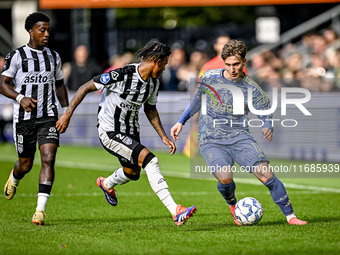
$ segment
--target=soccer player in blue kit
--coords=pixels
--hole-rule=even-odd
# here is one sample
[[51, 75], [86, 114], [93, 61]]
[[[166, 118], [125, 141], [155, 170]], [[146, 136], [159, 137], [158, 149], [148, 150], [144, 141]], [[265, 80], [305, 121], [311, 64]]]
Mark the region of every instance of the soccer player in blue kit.
[[[206, 99], [206, 113], [200, 115], [199, 124], [199, 134], [198, 138], [200, 151], [210, 169], [214, 169], [213, 173], [218, 180], [217, 188], [229, 206], [234, 222], [238, 225], [242, 225], [236, 220], [234, 212], [237, 200], [235, 196], [235, 192], [236, 186], [233, 180], [233, 174], [232, 167], [235, 161], [242, 167], [250, 171], [268, 188], [273, 200], [279, 207], [286, 217], [289, 224], [294, 225], [304, 225], [308, 222], [297, 219], [295, 215], [290, 201], [285, 188], [283, 184], [270, 169], [268, 160], [254, 138], [249, 134], [248, 117], [249, 108], [245, 105], [245, 112], [242, 116], [233, 114], [233, 98], [230, 90], [234, 85], [243, 92], [245, 104], [248, 102], [248, 88], [252, 89], [252, 102], [256, 110], [266, 110], [270, 109], [270, 103], [268, 97], [253, 79], [243, 72], [243, 68], [246, 62], [246, 55], [247, 49], [243, 42], [236, 40], [230, 40], [224, 47], [221, 55], [226, 67], [222, 69], [207, 70], [202, 76], [199, 89], [179, 120], [171, 129], [171, 135], [175, 141], [180, 138], [178, 136], [187, 120], [197, 112], [201, 107], [201, 98], [204, 95]], [[273, 137], [272, 114], [257, 116], [263, 122], [262, 131], [265, 139], [270, 143]], [[205, 95], [209, 90], [215, 92], [219, 95], [221, 104], [215, 103], [216, 99]]]

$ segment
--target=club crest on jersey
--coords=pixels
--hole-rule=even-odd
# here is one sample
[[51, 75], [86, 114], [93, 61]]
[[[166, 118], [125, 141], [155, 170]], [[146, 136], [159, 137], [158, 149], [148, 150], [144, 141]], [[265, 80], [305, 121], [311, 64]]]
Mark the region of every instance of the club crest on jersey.
[[132, 139], [128, 137], [126, 137], [121, 141], [127, 145], [131, 145], [132, 143]]
[[106, 74], [102, 74], [100, 80], [102, 83], [107, 84], [110, 79], [109, 74], [105, 73]]
[[117, 80], [117, 79], [119, 75], [120, 74], [115, 71], [111, 71], [111, 76], [113, 80]]
[[22, 153], [24, 149], [23, 150], [23, 145], [22, 144], [18, 144], [17, 147], [18, 152], [21, 153]]

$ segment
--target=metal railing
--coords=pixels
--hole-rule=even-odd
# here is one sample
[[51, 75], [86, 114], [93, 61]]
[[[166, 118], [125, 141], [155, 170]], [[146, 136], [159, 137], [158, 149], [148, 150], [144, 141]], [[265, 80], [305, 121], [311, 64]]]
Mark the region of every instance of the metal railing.
[[247, 56], [249, 58], [255, 53], [260, 52], [264, 50], [272, 50], [277, 48], [280, 46], [290, 42], [311, 30], [327, 22], [331, 21], [331, 27], [340, 35], [340, 4], [331, 9], [305, 22], [284, 33], [280, 37], [280, 41], [276, 43], [270, 44], [264, 44], [254, 48], [248, 51]]

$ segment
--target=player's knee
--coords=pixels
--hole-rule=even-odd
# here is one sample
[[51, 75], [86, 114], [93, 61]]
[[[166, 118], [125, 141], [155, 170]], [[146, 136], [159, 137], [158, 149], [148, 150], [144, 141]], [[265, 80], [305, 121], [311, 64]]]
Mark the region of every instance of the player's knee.
[[17, 165], [19, 167], [20, 171], [21, 172], [26, 174], [27, 173], [31, 170], [33, 165], [33, 161], [29, 158], [25, 159], [20, 159], [20, 160]]
[[233, 178], [218, 178], [218, 181], [222, 184], [229, 184], [233, 182]]
[[131, 180], [134, 181], [136, 181], [140, 179], [140, 167], [138, 172], [137, 168], [136, 171], [133, 172], [133, 175], [132, 173], [130, 174], [126, 172], [123, 170], [125, 176]]

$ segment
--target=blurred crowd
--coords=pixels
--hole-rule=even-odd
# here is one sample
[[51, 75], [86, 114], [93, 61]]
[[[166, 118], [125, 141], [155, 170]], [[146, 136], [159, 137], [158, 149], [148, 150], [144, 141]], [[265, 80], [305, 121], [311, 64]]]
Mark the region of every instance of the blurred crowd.
[[[330, 91], [340, 91], [340, 36], [333, 30], [329, 28], [319, 32], [311, 32], [304, 34], [299, 42], [286, 44], [281, 48], [273, 50], [266, 50], [247, 55], [247, 67], [244, 71], [252, 77], [266, 92], [274, 87], [298, 87], [305, 88], [311, 91], [329, 92]], [[223, 47], [230, 39], [228, 35], [219, 35], [212, 44], [211, 48], [214, 48], [215, 55], [210, 55], [206, 52], [197, 50], [188, 53], [178, 44], [172, 45], [172, 52], [165, 70], [161, 78], [161, 90], [172, 91], [187, 91], [191, 82], [195, 83], [196, 79], [205, 71], [212, 68], [224, 68], [223, 62], [220, 56]], [[109, 62], [109, 66], [101, 66], [95, 60], [91, 59], [88, 48], [84, 45], [79, 45], [74, 52], [73, 61], [64, 63], [62, 67], [66, 85], [70, 91], [75, 91], [83, 84], [97, 75], [138, 61], [135, 57], [134, 53], [128, 52], [111, 56]], [[0, 68], [4, 63], [4, 57], [0, 55]]]
[[303, 35], [300, 42], [295, 44], [290, 43], [278, 50], [274, 51], [268, 51], [258, 52], [251, 55], [248, 64], [250, 76], [253, 77], [264, 90], [269, 90], [273, 87], [281, 88], [282, 87], [298, 87], [305, 88], [311, 91], [321, 92], [340, 91], [340, 38], [334, 30], [330, 29], [326, 29], [322, 33], [310, 32]]
[[[305, 88], [311, 91], [327, 92], [340, 90], [340, 39], [338, 34], [333, 30], [329, 28], [321, 32], [310, 32], [303, 35], [300, 42], [286, 44], [282, 48], [257, 52], [247, 57], [247, 68], [245, 70], [251, 77], [255, 79], [262, 88], [267, 91], [274, 87], [298, 87]], [[199, 51], [187, 52], [179, 45], [173, 45], [169, 62], [161, 78], [161, 90], [172, 91], [187, 91], [190, 85], [190, 81], [195, 81], [202, 71], [211, 68], [223, 68], [223, 63], [220, 57], [222, 47], [231, 39], [226, 35], [220, 35], [213, 44], [216, 54], [210, 57], [207, 52]], [[134, 54], [130, 52], [126, 52], [121, 55], [115, 55], [110, 57], [110, 67], [102, 67], [89, 57], [88, 49], [83, 45], [79, 45], [74, 52], [74, 60], [70, 63], [64, 63], [63, 70], [66, 84], [70, 91], [74, 90], [97, 74], [118, 68], [130, 63], [138, 62]]]

